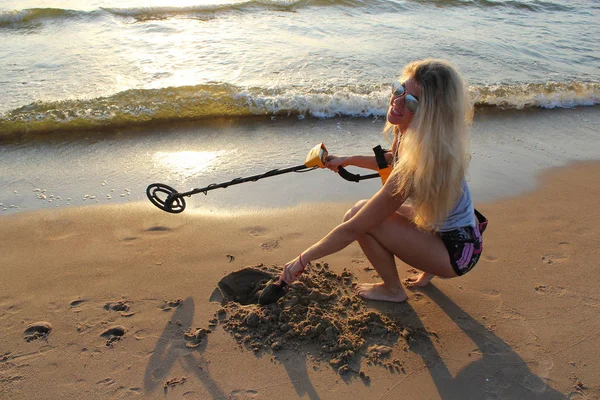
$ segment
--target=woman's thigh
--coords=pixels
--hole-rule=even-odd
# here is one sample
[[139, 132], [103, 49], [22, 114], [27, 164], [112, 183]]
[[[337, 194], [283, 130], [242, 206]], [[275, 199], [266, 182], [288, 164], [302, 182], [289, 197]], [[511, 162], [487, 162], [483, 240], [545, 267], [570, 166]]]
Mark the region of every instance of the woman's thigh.
[[401, 214], [402, 210], [400, 210], [387, 219], [379, 226], [371, 231], [369, 235], [373, 237], [386, 249], [395, 255], [404, 262], [422, 271], [434, 274], [435, 275], [448, 278], [457, 276], [451, 265], [449, 254], [443, 242], [437, 235], [421, 231], [407, 218]]

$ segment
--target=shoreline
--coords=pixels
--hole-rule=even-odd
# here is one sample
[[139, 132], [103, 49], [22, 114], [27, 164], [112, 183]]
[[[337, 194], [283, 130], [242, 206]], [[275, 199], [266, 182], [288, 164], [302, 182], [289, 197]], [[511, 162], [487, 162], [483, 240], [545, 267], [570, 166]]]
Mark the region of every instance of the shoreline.
[[[145, 191], [148, 184], [156, 182], [164, 183], [182, 192], [235, 178], [260, 174], [275, 168], [284, 168], [302, 163], [308, 151], [318, 143], [324, 142], [332, 155], [369, 154], [376, 144], [387, 145], [381, 133], [383, 122], [361, 119], [302, 120], [278, 118], [241, 121], [220, 120], [206, 125], [185, 124], [176, 126], [116, 131], [107, 136], [97, 132], [71, 138], [57, 138], [53, 140], [0, 146], [0, 170], [6, 171], [0, 180], [0, 215], [43, 208], [60, 209], [89, 204], [147, 202]], [[599, 142], [600, 106], [572, 110], [541, 110], [510, 115], [486, 112], [475, 119], [472, 130], [472, 156], [468, 177], [473, 198], [478, 202], [492, 201], [519, 194], [535, 189], [537, 176], [540, 171], [574, 162], [598, 159], [595, 149]], [[379, 187], [376, 179], [358, 184], [347, 182], [325, 170], [270, 178], [258, 182], [190, 198], [190, 208], [224, 210], [290, 207], [306, 201], [325, 202], [345, 201], [354, 202], [372, 195]], [[351, 167], [350, 172], [363, 174], [371, 172]]]
[[[411, 339], [400, 337], [384, 343], [392, 348], [389, 362], [397, 359], [403, 369], [391, 370], [383, 365], [369, 363], [363, 347], [351, 367], [368, 375], [368, 382], [353, 371], [340, 375], [309, 342], [296, 349], [254, 351], [240, 343], [218, 323], [211, 328], [208, 322], [215, 317], [221, 306], [216, 300], [216, 284], [224, 275], [249, 265], [280, 266], [330, 230], [352, 203], [307, 203], [287, 208], [227, 216], [194, 212], [170, 215], [148, 204], [113, 205], [20, 213], [0, 217], [4, 227], [0, 235], [4, 247], [0, 285], [0, 390], [12, 399], [27, 398], [43, 392], [46, 398], [82, 397], [99, 398], [141, 395], [145, 398], [247, 398], [298, 397], [340, 399], [350, 396], [392, 398], [411, 392], [420, 398], [482, 398], [493, 394], [502, 398], [594, 398], [600, 395], [600, 375], [595, 367], [600, 346], [596, 321], [600, 316], [600, 300], [595, 292], [600, 280], [595, 272], [599, 255], [600, 222], [596, 204], [600, 191], [600, 162], [581, 162], [543, 172], [535, 191], [477, 206], [491, 221], [484, 235], [484, 253], [478, 265], [461, 279], [434, 279], [426, 289], [407, 291], [410, 299], [402, 305], [357, 300], [366, 311], [388, 315], [411, 332], [425, 332]], [[377, 281], [356, 243], [341, 252], [323, 259], [336, 274], [349, 270], [359, 281]], [[28, 342], [23, 338], [26, 326], [46, 320], [53, 330], [46, 336]], [[187, 347], [183, 333], [202, 328], [212, 331], [193, 348]], [[124, 327], [125, 336], [109, 344], [101, 334], [113, 326]], [[121, 301], [131, 308], [121, 313], [106, 306]], [[411, 268], [398, 262], [401, 277], [410, 275]]]

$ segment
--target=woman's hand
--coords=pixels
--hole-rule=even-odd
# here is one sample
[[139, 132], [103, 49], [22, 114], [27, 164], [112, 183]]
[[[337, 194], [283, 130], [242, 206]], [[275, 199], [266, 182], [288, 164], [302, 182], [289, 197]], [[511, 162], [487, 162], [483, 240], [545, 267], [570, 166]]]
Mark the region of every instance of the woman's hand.
[[327, 158], [326, 162], [325, 167], [337, 173], [339, 167], [343, 167], [347, 165], [346, 162], [347, 164], [348, 157], [343, 157], [331, 155], [330, 154]]
[[282, 280], [289, 284], [298, 279], [298, 278], [304, 271], [308, 264], [304, 264], [301, 259], [301, 255], [285, 265], [281, 276], [281, 280]]

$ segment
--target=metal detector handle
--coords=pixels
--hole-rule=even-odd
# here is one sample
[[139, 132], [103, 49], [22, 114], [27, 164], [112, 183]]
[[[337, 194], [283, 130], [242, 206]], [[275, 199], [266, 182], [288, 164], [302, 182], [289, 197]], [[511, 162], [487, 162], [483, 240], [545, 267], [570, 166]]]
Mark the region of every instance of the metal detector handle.
[[378, 173], [366, 175], [354, 174], [349, 172], [343, 167], [339, 167], [338, 170], [338, 174], [344, 179], [351, 182], [355, 182], [357, 183], [363, 180], [377, 178], [381, 177]]

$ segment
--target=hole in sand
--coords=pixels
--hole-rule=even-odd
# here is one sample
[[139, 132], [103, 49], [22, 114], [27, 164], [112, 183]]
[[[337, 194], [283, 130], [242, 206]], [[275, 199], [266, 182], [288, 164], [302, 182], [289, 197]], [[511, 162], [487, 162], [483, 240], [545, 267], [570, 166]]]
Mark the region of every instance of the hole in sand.
[[259, 269], [264, 266], [262, 264], [252, 267], [247, 267], [229, 274], [222, 278], [218, 283], [218, 287], [223, 296], [226, 300], [238, 303], [242, 305], [257, 304], [260, 292], [274, 277], [272, 273]]
[[254, 352], [291, 350], [311, 354], [314, 368], [319, 368], [320, 362], [325, 362], [340, 374], [353, 373], [367, 382], [369, 378], [361, 368], [361, 359], [366, 359], [366, 364], [383, 366], [393, 373], [402, 372], [402, 360], [395, 358], [402, 350], [420, 342], [428, 342], [430, 333], [423, 327], [410, 327], [403, 324], [404, 314], [401, 305], [391, 305], [388, 309], [397, 311], [399, 315], [385, 313], [371, 309], [364, 300], [358, 297], [354, 292], [355, 276], [345, 269], [340, 275], [329, 269], [328, 263], [316, 263], [313, 267], [287, 288], [285, 296], [274, 303], [263, 306], [253, 304], [261, 291], [281, 270], [261, 266], [245, 268], [223, 278], [219, 284], [219, 288], [225, 298], [222, 307], [215, 313], [213, 321], [231, 334], [242, 347]]
[[108, 311], [112, 310], [113, 311], [125, 311], [123, 312], [129, 311], [130, 307], [125, 301], [120, 300], [120, 301], [109, 302], [105, 304], [104, 309]]
[[24, 339], [28, 342], [41, 338], [45, 339], [52, 330], [52, 325], [48, 322], [44, 321], [40, 321], [35, 323], [28, 325], [24, 333]]
[[119, 341], [124, 335], [126, 330], [123, 326], [117, 325], [116, 325], [105, 330], [100, 336], [101, 336], [107, 339], [106, 346], [110, 346], [115, 342]]

